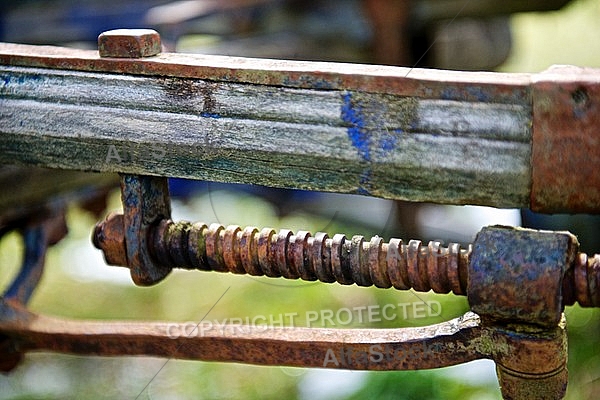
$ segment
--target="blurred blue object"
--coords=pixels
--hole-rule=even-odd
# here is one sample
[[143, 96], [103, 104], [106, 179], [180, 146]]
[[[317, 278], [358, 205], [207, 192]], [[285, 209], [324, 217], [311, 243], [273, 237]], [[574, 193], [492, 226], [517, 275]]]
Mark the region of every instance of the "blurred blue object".
[[245, 193], [263, 198], [272, 204], [276, 209], [278, 216], [283, 216], [299, 209], [309, 209], [311, 204], [319, 199], [323, 193], [310, 191], [273, 188], [256, 185], [234, 184], [201, 181], [177, 178], [169, 178], [169, 189], [171, 197], [185, 202], [191, 198], [212, 191], [224, 190]]
[[169, 190], [171, 197], [184, 200], [184, 201], [197, 194], [208, 190], [209, 184], [208, 182], [177, 178], [169, 178]]

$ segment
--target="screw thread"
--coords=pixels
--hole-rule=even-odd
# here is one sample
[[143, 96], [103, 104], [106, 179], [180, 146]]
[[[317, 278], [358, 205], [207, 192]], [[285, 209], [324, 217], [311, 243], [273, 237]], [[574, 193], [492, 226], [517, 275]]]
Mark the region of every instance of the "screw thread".
[[600, 255], [589, 256], [584, 253], [578, 253], [571, 267], [567, 272], [563, 280], [563, 305], [573, 305], [576, 301], [583, 307], [600, 307]]
[[150, 233], [150, 253], [160, 264], [174, 268], [208, 270], [258, 276], [279, 277], [331, 283], [336, 282], [346, 285], [371, 286], [404, 290], [410, 289], [440, 293], [466, 294], [468, 264], [471, 248], [463, 249], [457, 243], [450, 243], [448, 247], [443, 247], [440, 242], [432, 241], [425, 245], [416, 239], [405, 244], [401, 239], [392, 239], [386, 243], [378, 235], [366, 241], [362, 235], [349, 238], [342, 234], [337, 234], [330, 238], [326, 233], [318, 232], [313, 236], [308, 231], [299, 231], [295, 234], [289, 230], [283, 229], [278, 232], [270, 228], [259, 229], [255, 227], [224, 226], [217, 224], [178, 222], [163, 219]]

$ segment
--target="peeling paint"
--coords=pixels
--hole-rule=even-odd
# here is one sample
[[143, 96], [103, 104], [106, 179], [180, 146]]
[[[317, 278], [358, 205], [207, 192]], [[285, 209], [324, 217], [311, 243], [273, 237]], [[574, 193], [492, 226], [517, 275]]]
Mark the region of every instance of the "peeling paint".
[[411, 125], [415, 123], [415, 117], [418, 104], [416, 99], [350, 92], [342, 93], [341, 119], [347, 126], [347, 136], [360, 157], [367, 165], [360, 175], [358, 192], [362, 194], [372, 194], [371, 188], [372, 164], [378, 162], [387, 157], [392, 153], [400, 150], [402, 138]]

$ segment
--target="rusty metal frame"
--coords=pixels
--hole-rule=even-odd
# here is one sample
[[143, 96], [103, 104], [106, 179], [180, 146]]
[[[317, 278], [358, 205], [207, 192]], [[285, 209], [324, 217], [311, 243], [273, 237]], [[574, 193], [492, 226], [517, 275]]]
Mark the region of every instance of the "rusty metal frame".
[[[66, 320], [32, 314], [24, 306], [40, 274], [31, 274], [31, 261], [25, 261], [23, 270], [0, 301], [1, 365], [5, 372], [15, 367], [26, 352], [38, 350], [95, 355], [155, 355], [197, 360], [242, 362], [255, 364], [375, 370], [401, 370], [435, 368], [486, 358], [495, 360], [503, 396], [507, 398], [563, 398], [567, 383], [567, 341], [563, 308], [577, 300], [584, 306], [599, 306], [600, 256], [589, 258], [584, 254], [577, 254], [578, 240], [568, 232], [544, 232], [498, 226], [485, 228], [479, 233], [471, 250], [461, 252], [451, 243], [447, 249], [434, 242], [422, 247], [418, 240], [405, 245], [396, 239], [384, 244], [379, 237], [366, 242], [358, 235], [347, 241], [342, 234], [328, 240], [326, 235], [284, 231], [276, 235], [274, 230], [185, 223], [168, 221], [168, 192], [158, 177], [124, 176], [122, 189], [126, 215], [112, 214], [94, 230], [94, 242], [104, 253], [108, 263], [129, 267], [136, 283], [146, 285], [158, 282], [174, 267], [263, 275], [329, 282], [334, 275], [345, 284], [355, 283], [362, 286], [396, 287], [401, 290], [410, 289], [465, 294], [459, 276], [468, 282], [466, 291], [472, 310], [461, 318], [422, 328], [344, 330], [340, 329], [277, 328], [266, 331], [259, 327], [232, 325], [218, 331], [174, 338], [169, 335], [168, 323], [116, 323]], [[27, 250], [43, 250], [34, 260], [34, 270], [40, 272], [48, 239], [31, 243]], [[331, 354], [338, 355], [332, 366], [327, 361]], [[144, 224], [125, 225], [128, 218]], [[20, 275], [35, 276], [23, 283]], [[50, 218], [48, 226], [55, 226]]]

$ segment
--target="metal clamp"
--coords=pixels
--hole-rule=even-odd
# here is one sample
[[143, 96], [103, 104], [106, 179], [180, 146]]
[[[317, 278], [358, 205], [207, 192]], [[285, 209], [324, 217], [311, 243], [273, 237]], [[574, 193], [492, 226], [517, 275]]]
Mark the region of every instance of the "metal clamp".
[[[24, 352], [39, 349], [80, 354], [115, 355], [145, 354], [189, 359], [229, 361], [260, 364], [374, 370], [398, 370], [436, 368], [483, 358], [495, 360], [504, 398], [562, 398], [566, 389], [567, 340], [562, 312], [565, 305], [577, 300], [588, 306], [598, 304], [597, 285], [600, 267], [600, 257], [588, 258], [576, 254], [578, 243], [571, 234], [563, 232], [544, 232], [497, 226], [483, 229], [468, 250], [451, 243], [446, 249], [433, 241], [425, 246], [418, 241], [390, 240], [387, 244], [377, 237], [367, 241], [358, 235], [348, 240], [342, 235], [328, 236], [322, 233], [280, 231], [182, 222], [174, 223], [164, 217], [168, 210], [168, 191], [155, 177], [123, 176], [123, 203], [129, 216], [113, 214], [94, 228], [94, 244], [102, 249], [108, 262], [131, 267], [133, 280], [142, 286], [159, 281], [174, 267], [190, 268], [371, 286], [390, 287], [466, 295], [473, 311], [457, 319], [423, 328], [345, 330], [339, 329], [278, 328], [266, 332], [255, 327], [229, 327], [198, 336], [173, 339], [167, 335], [167, 323], [118, 323], [71, 321], [36, 315], [26, 310], [23, 301], [2, 300], [0, 330], [5, 337], [3, 363], [5, 370], [14, 367]], [[140, 230], [126, 229], [126, 217]], [[138, 257], [143, 252], [148, 258]]]
[[[166, 323], [116, 323], [64, 320], [34, 314], [24, 308], [43, 266], [43, 251], [26, 256], [22, 272], [0, 301], [1, 365], [5, 371], [13, 368], [24, 352], [41, 349], [79, 354], [124, 355], [142, 354], [201, 360], [231, 361], [258, 364], [376, 370], [396, 370], [436, 368], [488, 357], [495, 361], [503, 396], [508, 399], [563, 398], [567, 382], [567, 342], [563, 306], [578, 302], [583, 306], [600, 306], [600, 256], [589, 257], [578, 252], [577, 238], [566, 232], [545, 232], [499, 226], [483, 228], [469, 248], [463, 249], [456, 243], [444, 248], [438, 241], [423, 245], [420, 241], [392, 239], [385, 244], [379, 236], [366, 240], [361, 236], [328, 235], [257, 228], [171, 221], [167, 178], [122, 174], [121, 185], [124, 214], [112, 214], [94, 228], [93, 243], [103, 251], [107, 263], [130, 268], [133, 281], [139, 285], [151, 285], [165, 278], [172, 268], [196, 269], [367, 286], [467, 295], [472, 311], [460, 318], [423, 328], [338, 330], [326, 329], [278, 328], [264, 332], [252, 327], [230, 326], [201, 336], [172, 338], [167, 335]], [[100, 53], [103, 58], [152, 56], [158, 53], [157, 35], [143, 30], [135, 40], [119, 32], [101, 36]], [[44, 247], [50, 236], [43, 228], [31, 231], [29, 250]], [[413, 357], [376, 357], [385, 354], [413, 354]], [[332, 353], [337, 362], [328, 363]], [[30, 263], [38, 266], [31, 274]]]
[[[479, 358], [492, 358], [496, 364], [504, 398], [563, 398], [567, 381], [564, 306], [579, 301], [582, 306], [600, 306], [600, 256], [590, 257], [577, 253], [578, 240], [568, 232], [552, 232], [497, 226], [484, 228], [477, 236], [473, 245], [462, 251], [457, 243], [444, 247], [435, 241], [423, 246], [420, 241], [392, 239], [387, 243], [377, 236], [367, 241], [361, 236], [347, 237], [338, 234], [331, 238], [324, 233], [280, 231], [213, 224], [178, 222], [162, 219], [147, 228], [148, 252], [155, 261], [143, 267], [152, 275], [155, 262], [163, 268], [183, 268], [339, 283], [433, 292], [467, 295], [473, 314], [419, 331], [399, 329], [394, 332], [394, 340], [372, 341], [351, 347], [351, 351], [368, 354], [369, 346], [390, 346], [397, 352], [417, 352], [421, 355], [406, 362], [345, 364], [346, 369], [415, 369], [440, 367]], [[295, 339], [303, 330], [290, 329], [285, 337], [289, 350], [283, 360], [280, 352], [268, 351], [262, 343], [260, 363], [308, 366], [318, 366], [317, 360], [324, 360], [326, 349], [312, 343], [309, 349]], [[121, 237], [123, 220], [118, 214], [112, 214], [95, 228], [94, 243], [104, 251], [107, 262], [116, 265], [130, 266], [124, 250], [113, 243], [129, 243], [128, 238]], [[329, 337], [326, 345], [347, 348], [353, 340], [349, 335], [360, 337], [375, 335], [372, 331], [351, 333], [341, 330], [334, 333], [314, 330], [311, 337]], [[243, 352], [226, 359], [251, 363], [258, 362], [254, 355]], [[253, 338], [259, 342], [280, 340], [253, 334]], [[421, 346], [435, 349], [435, 358], [428, 357]], [[300, 350], [304, 356], [294, 357]], [[240, 338], [229, 338], [237, 343]]]

